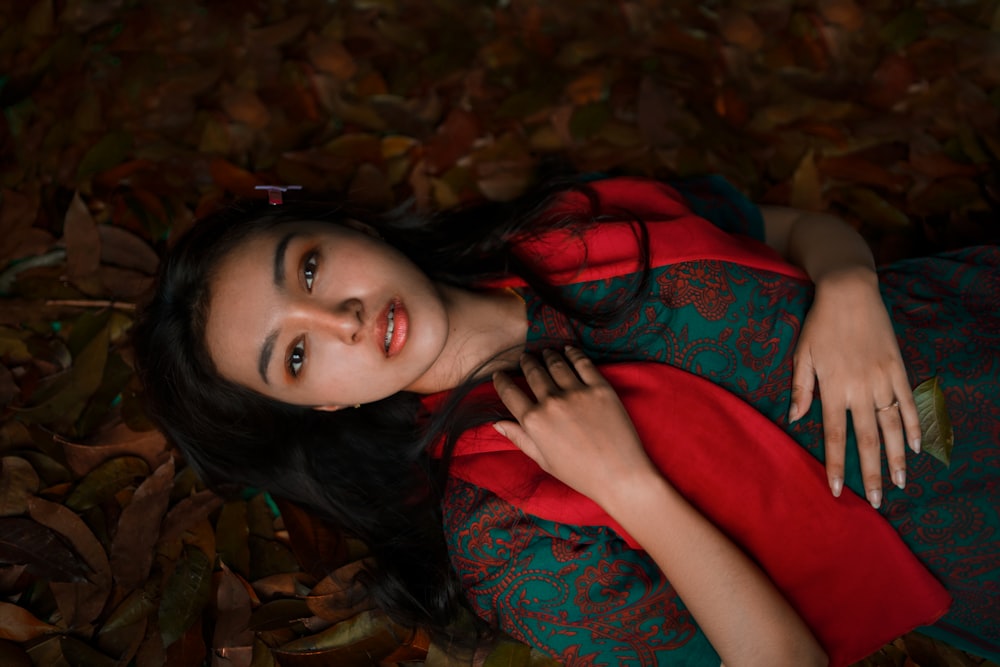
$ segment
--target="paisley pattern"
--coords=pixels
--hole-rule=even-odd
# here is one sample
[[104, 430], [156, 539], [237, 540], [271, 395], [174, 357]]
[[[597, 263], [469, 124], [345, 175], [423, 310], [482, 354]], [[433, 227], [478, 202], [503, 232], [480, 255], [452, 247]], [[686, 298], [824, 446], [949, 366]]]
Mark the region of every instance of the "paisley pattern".
[[[950, 469], [925, 454], [910, 457], [907, 489], [887, 486], [881, 512], [956, 599], [951, 609], [936, 625], [923, 631], [995, 661], [1000, 656], [1000, 394], [1000, 253], [996, 248], [974, 248], [938, 257], [901, 262], [881, 270], [882, 294], [890, 309], [913, 385], [936, 375], [942, 381], [957, 438]], [[529, 516], [484, 490], [453, 479], [443, 505], [454, 565], [477, 612], [505, 631], [571, 665], [718, 665], [718, 658], [668, 583], [645, 553], [631, 550], [607, 528], [558, 525]], [[787, 422], [792, 352], [812, 295], [811, 284], [725, 262], [695, 261], [656, 268], [640, 306], [620, 321], [600, 329], [563, 317], [526, 291], [529, 319], [529, 349], [572, 340], [597, 361], [648, 360], [671, 364], [707, 378], [744, 398], [780, 426], [818, 459], [823, 460], [820, 400], [815, 400], [809, 413], [791, 426]], [[759, 215], [729, 189], [712, 203], [710, 194], [721, 186], [711, 183], [685, 195], [698, 211], [729, 231], [760, 234]], [[634, 275], [563, 287], [579, 306], [599, 309], [617, 301], [635, 287]], [[847, 486], [859, 494], [863, 491], [853, 439], [848, 443]]]

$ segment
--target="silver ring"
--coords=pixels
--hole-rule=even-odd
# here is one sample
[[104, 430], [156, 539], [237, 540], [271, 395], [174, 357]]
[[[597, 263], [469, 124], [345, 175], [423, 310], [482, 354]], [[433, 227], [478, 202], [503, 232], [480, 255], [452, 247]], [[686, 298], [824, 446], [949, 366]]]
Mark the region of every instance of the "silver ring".
[[887, 411], [893, 409], [898, 409], [900, 405], [898, 398], [888, 405], [881, 407], [876, 407], [875, 410], [877, 413]]

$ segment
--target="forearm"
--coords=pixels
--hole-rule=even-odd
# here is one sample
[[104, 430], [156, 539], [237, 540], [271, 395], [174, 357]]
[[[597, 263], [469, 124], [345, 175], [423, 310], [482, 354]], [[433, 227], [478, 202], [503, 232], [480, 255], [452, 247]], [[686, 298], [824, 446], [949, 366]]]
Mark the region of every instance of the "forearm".
[[731, 667], [743, 665], [803, 665], [826, 664], [826, 656], [806, 625], [768, 578], [740, 549], [689, 503], [661, 476], [645, 475], [614, 490], [601, 504], [647, 551], [674, 586], [725, 663]]
[[874, 260], [868, 244], [856, 231], [835, 216], [782, 207], [761, 207], [765, 222], [766, 243], [789, 261], [803, 269], [817, 285], [847, 277], [851, 279], [877, 285]]

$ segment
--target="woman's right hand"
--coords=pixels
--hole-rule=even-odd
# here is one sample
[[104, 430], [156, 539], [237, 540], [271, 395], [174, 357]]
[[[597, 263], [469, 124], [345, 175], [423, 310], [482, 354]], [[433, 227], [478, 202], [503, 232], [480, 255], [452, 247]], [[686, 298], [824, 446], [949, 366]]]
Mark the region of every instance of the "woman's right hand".
[[499, 396], [516, 420], [498, 422], [493, 426], [548, 473], [603, 506], [639, 480], [659, 475], [646, 454], [630, 419], [616, 393], [591, 360], [578, 349], [567, 347], [565, 356], [549, 349], [543, 352], [544, 366], [535, 355], [522, 354], [521, 366], [534, 400], [523, 391], [504, 373], [498, 372], [492, 377]]

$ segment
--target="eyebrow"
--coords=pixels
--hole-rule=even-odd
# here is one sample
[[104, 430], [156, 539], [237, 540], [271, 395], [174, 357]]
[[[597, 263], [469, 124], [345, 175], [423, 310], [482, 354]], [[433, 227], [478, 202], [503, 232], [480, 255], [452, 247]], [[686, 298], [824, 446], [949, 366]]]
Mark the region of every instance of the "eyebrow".
[[[283, 290], [285, 285], [285, 257], [288, 245], [296, 235], [295, 230], [284, 235], [276, 245], [273, 262], [273, 281], [276, 287]], [[270, 363], [274, 348], [278, 335], [278, 331], [274, 330], [267, 336], [261, 348], [258, 363], [258, 371], [265, 384], [270, 384], [267, 375], [267, 369]]]

